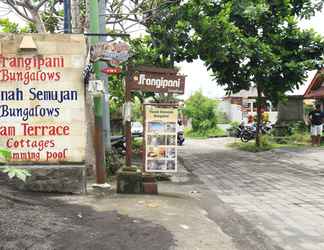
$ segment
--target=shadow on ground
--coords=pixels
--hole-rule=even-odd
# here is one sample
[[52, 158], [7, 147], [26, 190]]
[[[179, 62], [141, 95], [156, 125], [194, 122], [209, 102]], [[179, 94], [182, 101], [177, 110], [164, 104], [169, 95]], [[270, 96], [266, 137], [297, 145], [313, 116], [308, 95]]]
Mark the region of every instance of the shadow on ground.
[[[141, 249], [158, 250], [169, 249], [175, 245], [173, 235], [162, 226], [151, 222], [118, 214], [116, 211], [98, 212], [87, 206], [82, 206], [75, 204], [69, 204], [48, 198], [47, 195], [41, 194], [16, 192], [0, 182], [0, 250], [26, 249], [59, 250], [67, 249], [71, 250], [76, 249], [80, 250], [85, 249]], [[1, 196], [1, 193], [8, 195], [9, 197]], [[10, 199], [11, 195], [15, 199]]]

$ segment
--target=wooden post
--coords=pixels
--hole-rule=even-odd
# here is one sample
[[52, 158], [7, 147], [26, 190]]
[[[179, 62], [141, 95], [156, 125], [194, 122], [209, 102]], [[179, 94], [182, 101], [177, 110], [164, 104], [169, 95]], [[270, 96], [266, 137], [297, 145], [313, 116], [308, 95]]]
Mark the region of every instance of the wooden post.
[[96, 154], [96, 178], [97, 184], [102, 184], [106, 183], [106, 176], [105, 159], [104, 144], [102, 135], [103, 129], [103, 123], [102, 119], [103, 115], [103, 94], [99, 94], [94, 97], [95, 125], [95, 130], [94, 139]]
[[144, 103], [142, 107], [143, 113], [143, 138], [142, 143], [143, 141], [142, 147], [142, 151], [143, 149], [142, 155], [143, 165], [142, 172], [145, 173], [146, 157], [146, 106]]

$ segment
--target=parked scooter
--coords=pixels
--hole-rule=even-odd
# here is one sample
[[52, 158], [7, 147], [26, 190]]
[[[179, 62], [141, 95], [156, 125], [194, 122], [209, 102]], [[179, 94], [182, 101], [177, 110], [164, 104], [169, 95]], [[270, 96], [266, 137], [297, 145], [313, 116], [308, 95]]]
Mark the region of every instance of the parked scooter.
[[253, 126], [246, 126], [242, 129], [240, 137], [242, 142], [247, 142], [255, 138], [256, 136], [256, 128]]
[[123, 154], [126, 152], [126, 138], [123, 136], [112, 136], [111, 138], [111, 142], [112, 148], [116, 150], [118, 153]]
[[[247, 142], [255, 138], [256, 138], [256, 125], [252, 125], [254, 126], [246, 126], [242, 129], [240, 137], [242, 142]], [[262, 134], [266, 134], [270, 132], [272, 128], [272, 126], [269, 122], [268, 124], [261, 124], [260, 127], [260, 133]]]

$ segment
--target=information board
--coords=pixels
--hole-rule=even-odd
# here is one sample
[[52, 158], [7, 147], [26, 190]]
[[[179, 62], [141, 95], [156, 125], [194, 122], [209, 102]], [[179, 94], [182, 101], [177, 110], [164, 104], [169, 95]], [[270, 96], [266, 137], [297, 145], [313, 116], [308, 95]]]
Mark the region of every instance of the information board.
[[146, 105], [145, 108], [145, 141], [146, 145], [145, 149], [145, 172], [177, 172], [177, 118], [178, 114], [176, 108], [164, 107], [160, 107], [156, 106]]
[[11, 153], [11, 163], [48, 163], [83, 162], [85, 157], [85, 134], [84, 85], [81, 77], [85, 62], [86, 46], [84, 36], [80, 35], [62, 35], [37, 34], [29, 35], [28, 42], [34, 44], [32, 50], [22, 50], [21, 45], [26, 35], [0, 34], [0, 41], [0, 148], [8, 149]]

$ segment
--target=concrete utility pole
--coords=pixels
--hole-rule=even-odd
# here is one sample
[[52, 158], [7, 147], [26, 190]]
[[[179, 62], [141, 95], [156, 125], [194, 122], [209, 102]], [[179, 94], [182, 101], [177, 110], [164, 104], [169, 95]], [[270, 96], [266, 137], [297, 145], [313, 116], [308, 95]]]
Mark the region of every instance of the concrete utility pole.
[[[110, 120], [109, 99], [109, 90], [108, 79], [108, 75], [104, 74], [105, 73], [100, 72], [100, 80], [104, 81], [104, 86], [103, 117], [103, 138], [105, 146], [105, 151], [107, 152], [111, 152], [111, 137]], [[99, 32], [102, 34], [106, 33], [106, 21], [105, 16], [106, 4], [106, 0], [99, 0]], [[106, 36], [100, 36], [100, 41], [104, 42], [105, 40], [106, 42]], [[100, 68], [104, 68], [107, 64], [103, 62], [100, 62]]]
[[[105, 148], [103, 138], [103, 115], [104, 95], [101, 93], [97, 93], [94, 98], [95, 125], [95, 133], [94, 140], [96, 155], [96, 179], [98, 184], [103, 184], [106, 182], [105, 153]], [[98, 0], [89, 0], [89, 6], [86, 7], [89, 8], [90, 19], [89, 22], [89, 29], [90, 33], [99, 33], [99, 19]], [[97, 79], [100, 79], [100, 66], [98, 62], [94, 66], [95, 73]], [[99, 40], [98, 36], [90, 36], [89, 40], [91, 45], [97, 44]]]
[[78, 0], [71, 0], [71, 25], [72, 33], [77, 33], [78, 35], [81, 31], [81, 27], [80, 12], [80, 1]]

